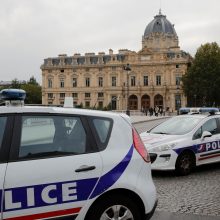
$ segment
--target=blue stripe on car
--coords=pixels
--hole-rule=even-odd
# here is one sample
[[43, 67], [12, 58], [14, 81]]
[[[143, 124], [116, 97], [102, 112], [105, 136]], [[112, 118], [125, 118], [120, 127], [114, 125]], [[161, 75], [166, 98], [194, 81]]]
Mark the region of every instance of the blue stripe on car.
[[90, 199], [95, 197], [102, 193], [110, 187], [118, 180], [125, 170], [129, 163], [131, 159], [133, 153], [133, 149], [134, 149], [133, 145], [132, 145], [129, 151], [122, 161], [116, 166], [111, 170], [100, 178], [99, 181], [96, 186], [91, 196], [90, 195]]

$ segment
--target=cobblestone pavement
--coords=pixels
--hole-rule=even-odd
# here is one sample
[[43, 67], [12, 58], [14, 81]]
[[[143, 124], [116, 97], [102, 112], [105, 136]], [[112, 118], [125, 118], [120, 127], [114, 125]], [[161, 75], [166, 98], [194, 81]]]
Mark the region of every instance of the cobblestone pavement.
[[216, 164], [203, 166], [196, 169], [195, 172], [188, 176], [182, 176], [184, 177], [177, 176], [172, 172], [153, 172], [153, 179], [157, 189], [158, 197], [158, 205], [156, 210], [159, 211], [187, 213], [210, 216], [220, 216], [220, 163]]

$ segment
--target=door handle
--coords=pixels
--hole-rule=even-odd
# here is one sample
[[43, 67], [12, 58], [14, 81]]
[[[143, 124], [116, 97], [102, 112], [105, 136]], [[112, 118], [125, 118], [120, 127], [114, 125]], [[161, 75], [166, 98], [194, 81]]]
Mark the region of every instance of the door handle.
[[93, 166], [81, 165], [83, 166], [80, 166], [77, 170], [76, 168], [75, 172], [83, 172], [93, 170], [97, 167]]

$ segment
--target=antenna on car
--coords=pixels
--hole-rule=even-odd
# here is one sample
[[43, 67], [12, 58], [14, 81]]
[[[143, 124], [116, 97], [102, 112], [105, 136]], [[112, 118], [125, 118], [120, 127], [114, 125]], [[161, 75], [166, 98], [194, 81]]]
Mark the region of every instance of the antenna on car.
[[2, 91], [1, 89], [0, 95], [0, 99], [5, 102], [5, 105], [9, 107], [10, 106], [24, 106], [24, 101], [26, 97], [26, 92], [24, 90], [20, 89], [3, 89]]

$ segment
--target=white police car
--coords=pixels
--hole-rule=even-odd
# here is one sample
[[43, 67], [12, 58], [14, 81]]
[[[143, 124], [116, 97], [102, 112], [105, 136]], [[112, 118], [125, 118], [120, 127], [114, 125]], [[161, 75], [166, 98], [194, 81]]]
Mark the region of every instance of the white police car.
[[128, 118], [122, 115], [98, 111], [67, 108], [23, 106], [18, 106], [18, 100], [23, 100], [25, 96], [24, 90], [2, 90], [1, 95], [2, 99], [11, 101], [6, 101], [7, 106], [0, 107], [0, 202], [1, 212], [0, 219], [15, 220], [54, 219], [103, 220], [118, 219], [137, 220], [150, 219], [155, 209], [157, 201], [155, 187], [151, 177], [150, 158], [137, 132], [131, 125]]
[[182, 175], [187, 175], [192, 171], [194, 167], [204, 164], [212, 163], [220, 161], [220, 114], [213, 114], [219, 110], [215, 108], [200, 108], [199, 112], [210, 112], [210, 115], [197, 114], [189, 109], [183, 109], [182, 113], [191, 113], [173, 117], [146, 132], [141, 133], [141, 137], [150, 155], [152, 166], [152, 170], [175, 170]]

